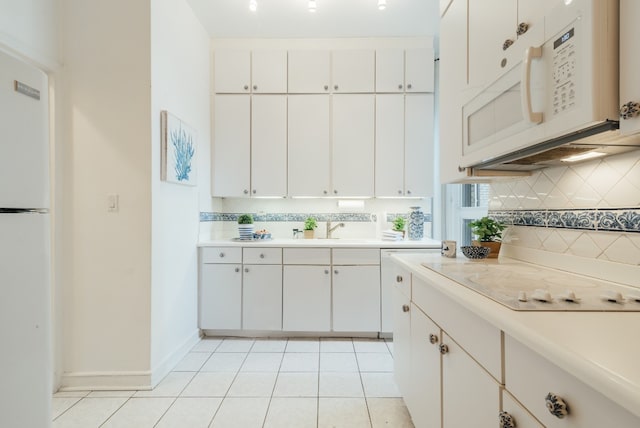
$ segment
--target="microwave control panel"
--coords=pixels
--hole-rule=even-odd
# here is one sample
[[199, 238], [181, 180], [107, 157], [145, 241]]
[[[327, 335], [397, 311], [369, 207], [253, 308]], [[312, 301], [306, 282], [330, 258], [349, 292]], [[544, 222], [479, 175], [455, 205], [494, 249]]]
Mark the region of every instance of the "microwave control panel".
[[553, 112], [554, 116], [565, 111], [572, 109], [576, 104], [576, 57], [575, 28], [572, 28], [565, 32], [553, 42]]

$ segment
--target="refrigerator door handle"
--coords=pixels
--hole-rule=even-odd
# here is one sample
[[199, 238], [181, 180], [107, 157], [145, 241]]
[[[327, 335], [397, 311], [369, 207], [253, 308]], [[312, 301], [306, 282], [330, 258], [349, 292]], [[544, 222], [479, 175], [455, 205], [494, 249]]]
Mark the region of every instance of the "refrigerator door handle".
[[45, 208], [0, 208], [0, 214], [18, 214], [29, 213], [44, 214], [48, 214], [49, 210]]

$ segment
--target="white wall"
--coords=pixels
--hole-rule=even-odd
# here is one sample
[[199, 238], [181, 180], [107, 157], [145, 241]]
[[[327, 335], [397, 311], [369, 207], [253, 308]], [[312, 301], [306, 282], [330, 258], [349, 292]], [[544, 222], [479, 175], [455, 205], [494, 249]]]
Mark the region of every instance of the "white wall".
[[[151, 262], [151, 156], [150, 10], [149, 2], [121, 0], [105, 2], [88, 2], [84, 0], [63, 0], [62, 11], [64, 22], [61, 30], [67, 116], [64, 125], [66, 136], [64, 143], [64, 216], [62, 242], [65, 257], [64, 288], [64, 386], [87, 388], [102, 382], [114, 382], [115, 386], [148, 385], [150, 376]], [[118, 194], [120, 207], [117, 213], [106, 212], [108, 194]], [[110, 379], [94, 375], [114, 375]]]
[[[209, 201], [210, 109], [209, 38], [185, 0], [153, 0], [151, 7], [151, 75], [152, 97], [151, 107], [152, 211], [152, 225], [151, 362], [154, 384], [162, 378], [198, 339], [197, 316], [197, 246], [199, 230], [200, 193], [206, 195], [205, 201]], [[197, 130], [198, 187], [168, 183], [160, 180], [160, 130], [160, 111], [165, 109]]]

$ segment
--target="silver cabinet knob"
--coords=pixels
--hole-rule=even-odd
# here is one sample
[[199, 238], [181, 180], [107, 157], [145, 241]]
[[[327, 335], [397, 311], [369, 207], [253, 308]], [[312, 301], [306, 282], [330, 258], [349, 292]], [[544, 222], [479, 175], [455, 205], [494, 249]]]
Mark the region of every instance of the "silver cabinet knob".
[[501, 411], [499, 414], [499, 427], [502, 428], [514, 428], [516, 427], [516, 423], [514, 419], [509, 413], [505, 411]]
[[466, 167], [458, 166], [458, 172], [464, 172], [466, 169]]
[[398, 194], [401, 195], [402, 194], [402, 190], [398, 190]]
[[398, 90], [399, 88], [401, 90], [403, 87], [402, 83], [401, 85], [400, 83], [398, 86]]
[[237, 273], [240, 272], [240, 268], [235, 268], [235, 272]]
[[325, 194], [328, 194], [328, 192], [329, 191], [325, 190], [324, 189], [323, 194], [327, 195]]
[[244, 85], [244, 90], [248, 90], [249, 88], [249, 86], [248, 85]]
[[409, 305], [405, 305], [407, 304], [403, 305], [402, 306], [402, 311], [405, 312], [409, 312], [410, 308]]
[[334, 274], [338, 275], [337, 274], [340, 272], [338, 270], [334, 270]]
[[407, 190], [407, 194], [410, 195], [413, 193], [409, 190]]
[[329, 86], [328, 85], [324, 85], [324, 89], [326, 92], [329, 88]]
[[324, 272], [325, 274], [329, 274], [329, 270], [327, 269], [325, 269]]
[[448, 346], [445, 344], [440, 344], [439, 346], [439, 350], [442, 355], [444, 355], [448, 353], [449, 351]]
[[438, 341], [438, 336], [434, 334], [430, 334], [429, 337], [429, 342], [432, 344], [436, 344]]
[[220, 258], [224, 258], [225, 257], [225, 253], [221, 252], [219, 255]]
[[339, 86], [338, 85], [334, 85], [334, 90], [338, 90], [339, 88]]
[[254, 85], [253, 88], [253, 90], [257, 90], [258, 86], [257, 88], [257, 85]]
[[245, 268], [244, 271], [246, 273], [250, 272], [249, 271], [249, 268]]
[[407, 87], [407, 89], [410, 89], [408, 90], [412, 89], [412, 84], [408, 84]]
[[258, 193], [256, 192], [258, 191], [254, 189], [252, 192], [254, 194]]
[[265, 256], [262, 252], [259, 257], [262, 259], [266, 258], [265, 257]]
[[545, 398], [546, 406], [549, 412], [556, 417], [561, 419], [568, 415], [569, 411], [568, 407], [564, 400], [559, 396], [555, 393], [549, 392]]
[[243, 192], [244, 194], [248, 194], [249, 192], [246, 188]]
[[336, 190], [333, 191], [334, 194], [338, 194], [338, 191]]
[[403, 281], [403, 277], [401, 275], [397, 275], [396, 278], [396, 282], [400, 283], [401, 282]]

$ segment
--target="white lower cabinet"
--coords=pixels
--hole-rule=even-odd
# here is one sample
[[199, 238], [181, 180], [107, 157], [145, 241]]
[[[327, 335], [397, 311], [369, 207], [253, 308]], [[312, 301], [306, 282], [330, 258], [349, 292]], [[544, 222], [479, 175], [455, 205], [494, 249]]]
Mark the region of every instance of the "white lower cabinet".
[[242, 323], [242, 328], [246, 330], [271, 330], [275, 331], [282, 330], [282, 265], [243, 265]]
[[518, 428], [543, 428], [545, 427], [529, 413], [509, 392], [502, 388], [502, 411], [504, 415], [500, 415], [505, 421], [505, 428], [508, 420]]
[[242, 282], [242, 272], [240, 263], [235, 264], [203, 264], [201, 268], [200, 301], [200, 329], [224, 330], [228, 329], [235, 330], [241, 328]]
[[284, 265], [283, 270], [283, 331], [311, 331], [315, 332], [330, 331], [331, 325], [331, 284], [330, 265], [305, 266], [301, 265]]
[[411, 319], [410, 309], [411, 309], [410, 295], [405, 294], [401, 287], [394, 287], [392, 291], [393, 310], [392, 308], [394, 330], [393, 335], [393, 347], [394, 375], [396, 383], [407, 404], [413, 400], [413, 395], [408, 392], [411, 390]]
[[333, 307], [333, 331], [350, 332], [380, 332], [380, 275], [379, 266], [333, 266], [333, 291], [332, 295]]

